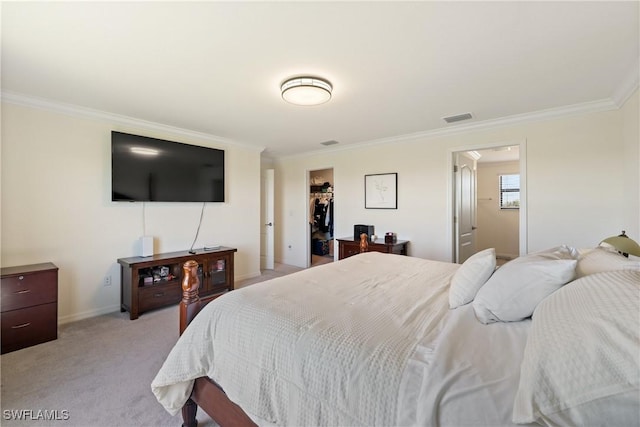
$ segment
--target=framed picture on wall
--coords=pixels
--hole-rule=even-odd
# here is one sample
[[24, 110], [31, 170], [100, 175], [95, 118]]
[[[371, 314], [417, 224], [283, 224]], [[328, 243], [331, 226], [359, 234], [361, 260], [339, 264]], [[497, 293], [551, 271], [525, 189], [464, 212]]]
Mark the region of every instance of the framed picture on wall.
[[365, 209], [397, 209], [397, 173], [386, 173], [384, 174], [375, 174], [365, 175]]

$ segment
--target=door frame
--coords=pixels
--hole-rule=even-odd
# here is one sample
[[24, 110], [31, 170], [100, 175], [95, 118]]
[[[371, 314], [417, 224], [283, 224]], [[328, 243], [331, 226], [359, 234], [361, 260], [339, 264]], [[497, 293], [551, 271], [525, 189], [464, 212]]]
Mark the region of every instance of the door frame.
[[260, 216], [261, 222], [261, 238], [260, 269], [274, 270], [275, 266], [275, 227], [274, 223], [275, 197], [275, 171], [273, 168], [261, 169], [261, 212]]
[[450, 147], [447, 152], [447, 232], [450, 237], [449, 242], [449, 251], [451, 258], [451, 262], [455, 262], [456, 246], [456, 230], [454, 217], [456, 212], [455, 181], [454, 168], [456, 152], [477, 151], [508, 146], [519, 146], [520, 192], [519, 227], [519, 255], [524, 255], [528, 253], [527, 219], [528, 215], [527, 190], [527, 142], [525, 138], [521, 140], [496, 142], [453, 147]]
[[[333, 182], [334, 208], [335, 206], [335, 196], [336, 192], [335, 187], [336, 183], [335, 174], [335, 166], [327, 166], [325, 167], [315, 167], [306, 169], [305, 174], [305, 193], [307, 197], [306, 202], [305, 216], [306, 230], [305, 234], [306, 236], [306, 265], [309, 269], [312, 265], [311, 233], [309, 231], [309, 219], [311, 215], [309, 198], [311, 182], [310, 178], [311, 172], [331, 169], [333, 174]], [[333, 241], [334, 249], [333, 247], [334, 261], [338, 260], [335, 233], [336, 225], [334, 215], [334, 232]]]

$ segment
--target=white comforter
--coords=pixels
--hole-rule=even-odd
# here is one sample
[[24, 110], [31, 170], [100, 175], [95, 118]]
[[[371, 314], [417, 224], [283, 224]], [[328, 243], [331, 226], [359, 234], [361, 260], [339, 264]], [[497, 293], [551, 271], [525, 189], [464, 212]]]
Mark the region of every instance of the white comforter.
[[484, 426], [512, 426], [511, 414], [519, 377], [519, 369], [530, 321], [484, 325], [476, 321], [471, 304], [449, 311], [448, 294], [450, 280], [460, 265], [401, 256], [370, 252], [234, 291], [210, 303], [193, 321], [171, 352], [152, 384], [152, 389], [161, 404], [172, 414], [177, 414], [188, 397], [195, 378], [206, 375], [221, 385], [231, 400], [239, 404], [259, 425], [300, 426], [326, 425], [337, 426], [375, 425]]
[[152, 389], [161, 404], [172, 414], [176, 414], [189, 396], [195, 377], [208, 376], [221, 385], [229, 397], [250, 414], [277, 425], [394, 425], [398, 419], [397, 400], [405, 364], [419, 342], [435, 338], [448, 311], [447, 291], [451, 277], [459, 266], [455, 264], [370, 252], [234, 291], [210, 303], [192, 322], [171, 352], [152, 384]]

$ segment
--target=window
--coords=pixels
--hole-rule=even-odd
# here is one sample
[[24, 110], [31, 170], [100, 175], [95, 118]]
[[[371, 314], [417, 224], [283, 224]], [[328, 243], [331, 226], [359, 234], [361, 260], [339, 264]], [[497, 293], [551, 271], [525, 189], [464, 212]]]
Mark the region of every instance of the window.
[[500, 208], [501, 209], [519, 209], [520, 205], [520, 178], [519, 174], [511, 174], [507, 175], [499, 175]]

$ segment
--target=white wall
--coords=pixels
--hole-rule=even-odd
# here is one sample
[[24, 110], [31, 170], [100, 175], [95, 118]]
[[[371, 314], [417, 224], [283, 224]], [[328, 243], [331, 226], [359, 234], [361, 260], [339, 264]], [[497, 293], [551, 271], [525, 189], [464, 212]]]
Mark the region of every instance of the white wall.
[[[368, 146], [355, 149], [279, 159], [276, 163], [276, 197], [279, 201], [276, 216], [276, 260], [299, 266], [305, 266], [305, 208], [307, 193], [304, 183], [309, 170], [334, 167], [336, 237], [351, 236], [353, 224], [374, 224], [377, 234], [389, 231], [397, 232], [399, 239], [410, 239], [409, 255], [446, 261], [452, 260], [449, 210], [450, 171], [446, 169], [451, 149], [527, 140], [527, 225], [528, 253], [564, 243], [578, 247], [594, 247], [603, 238], [625, 229], [630, 236], [640, 240], [638, 169], [640, 165], [638, 131], [638, 94], [637, 90], [621, 110], [602, 112], [441, 137], [422, 138]], [[398, 210], [378, 210], [364, 209], [364, 174], [398, 172]]]
[[640, 127], [638, 119], [640, 115], [639, 106], [639, 98], [637, 91], [636, 95], [631, 97], [626, 103], [622, 110], [623, 118], [622, 136], [624, 143], [624, 159], [623, 168], [625, 172], [622, 183], [622, 188], [630, 208], [624, 211], [627, 216], [626, 222], [635, 223], [635, 229], [627, 229], [627, 234], [631, 236], [636, 241], [640, 242], [640, 186], [637, 184], [640, 180]]
[[[1, 266], [19, 265], [51, 261], [59, 267], [59, 318], [64, 322], [118, 310], [120, 305], [120, 269], [116, 259], [136, 255], [136, 240], [143, 232], [143, 203], [111, 202], [110, 165], [110, 131], [116, 130], [200, 145], [225, 149], [227, 202], [223, 203], [207, 203], [196, 248], [211, 243], [237, 248], [235, 268], [236, 280], [259, 275], [260, 227], [260, 150], [214, 143], [181, 136], [114, 124], [106, 121], [56, 113], [49, 111], [2, 103], [2, 233]], [[193, 243], [203, 203], [145, 203], [146, 234], [155, 236], [155, 253], [187, 250]], [[103, 282], [106, 275], [112, 275], [112, 286], [104, 287]]]
[[517, 257], [519, 253], [519, 209], [500, 209], [499, 175], [506, 174], [519, 174], [519, 161], [511, 162], [497, 162], [477, 163], [477, 216], [476, 247], [477, 252], [494, 246], [497, 256], [509, 258]]

